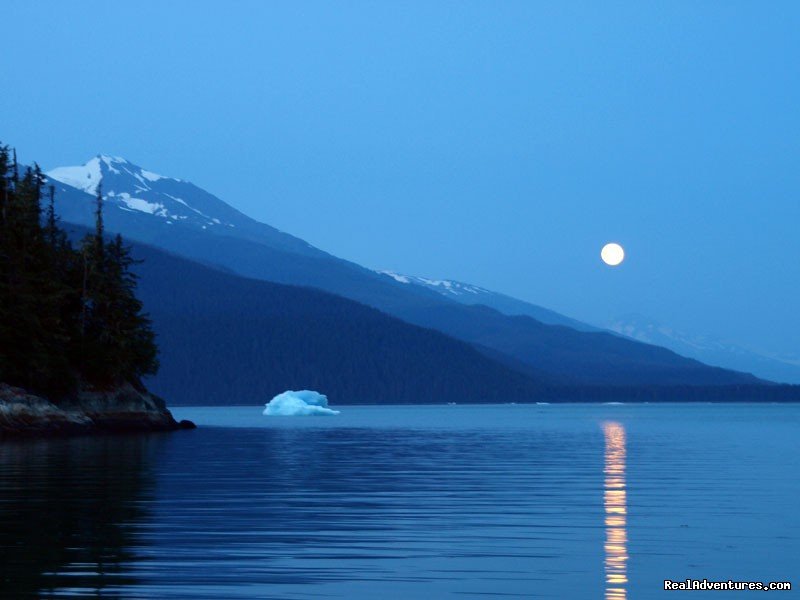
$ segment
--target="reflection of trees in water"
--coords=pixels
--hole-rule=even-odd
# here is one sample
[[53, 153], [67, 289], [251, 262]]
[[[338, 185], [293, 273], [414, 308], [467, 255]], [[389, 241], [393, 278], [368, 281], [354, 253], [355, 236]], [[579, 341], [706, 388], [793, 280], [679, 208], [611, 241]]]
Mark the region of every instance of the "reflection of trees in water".
[[0, 587], [4, 596], [17, 597], [68, 588], [91, 596], [108, 587], [133, 583], [123, 566], [134, 558], [132, 549], [135, 524], [143, 519], [142, 499], [151, 495], [153, 480], [149, 467], [160, 443], [160, 435], [80, 438], [6, 442], [0, 443]]

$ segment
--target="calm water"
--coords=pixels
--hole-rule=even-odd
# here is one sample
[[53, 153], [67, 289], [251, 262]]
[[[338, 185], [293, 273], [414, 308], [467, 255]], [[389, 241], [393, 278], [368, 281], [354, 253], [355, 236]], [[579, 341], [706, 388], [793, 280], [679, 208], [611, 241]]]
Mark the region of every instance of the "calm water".
[[[175, 417], [196, 419], [201, 429], [176, 434], [0, 443], [0, 572], [3, 597], [98, 596], [133, 598], [305, 598], [388, 599], [498, 597], [507, 598], [664, 598], [663, 579], [790, 580], [800, 590], [800, 405], [506, 405], [498, 406], [346, 407], [338, 417], [262, 417], [260, 407], [177, 409]], [[748, 592], [695, 592], [692, 597], [749, 597]]]

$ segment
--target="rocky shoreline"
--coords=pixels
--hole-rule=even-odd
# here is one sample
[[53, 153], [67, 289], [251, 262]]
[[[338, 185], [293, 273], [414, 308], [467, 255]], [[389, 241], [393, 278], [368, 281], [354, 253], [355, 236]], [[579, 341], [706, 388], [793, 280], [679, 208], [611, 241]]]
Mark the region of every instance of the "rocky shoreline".
[[131, 384], [125, 384], [108, 390], [86, 389], [56, 404], [44, 398], [30, 393], [23, 389], [0, 383], [0, 437], [39, 437], [96, 433], [152, 432], [196, 428], [190, 421], [176, 421], [162, 399]]

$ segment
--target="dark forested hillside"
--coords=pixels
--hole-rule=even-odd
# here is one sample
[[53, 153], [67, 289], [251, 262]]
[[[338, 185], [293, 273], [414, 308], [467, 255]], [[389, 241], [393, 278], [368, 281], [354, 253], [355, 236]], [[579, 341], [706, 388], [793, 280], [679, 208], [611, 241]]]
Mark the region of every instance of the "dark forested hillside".
[[[148, 246], [136, 245], [134, 255], [145, 260], [135, 268], [140, 275], [139, 292], [152, 317], [161, 351], [161, 370], [148, 384], [174, 404], [260, 404], [285, 389], [312, 388], [328, 393], [333, 403], [407, 403], [573, 401], [800, 401], [800, 387], [757, 384], [719, 385], [587, 384], [535, 370], [496, 352], [492, 359], [468, 345], [435, 331], [412, 325], [358, 303], [314, 289], [253, 280], [207, 267]], [[641, 345], [657, 353], [663, 349]]]
[[175, 404], [258, 404], [287, 389], [312, 388], [328, 394], [333, 402], [354, 403], [516, 401], [535, 400], [542, 388], [541, 383], [492, 361], [468, 345], [431, 330], [410, 325], [371, 308], [314, 289], [282, 285], [230, 275], [145, 246], [135, 246], [135, 255], [145, 260], [136, 268], [141, 277], [139, 291], [156, 329], [161, 350], [161, 369], [148, 385]]

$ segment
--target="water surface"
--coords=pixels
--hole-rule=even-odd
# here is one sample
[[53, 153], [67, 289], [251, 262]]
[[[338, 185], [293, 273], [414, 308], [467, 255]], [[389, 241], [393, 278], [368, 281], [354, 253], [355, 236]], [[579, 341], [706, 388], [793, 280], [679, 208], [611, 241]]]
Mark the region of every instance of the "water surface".
[[[176, 417], [196, 420], [200, 429], [169, 434], [0, 443], [0, 572], [4, 594], [13, 596], [90, 596], [136, 598], [328, 598], [374, 599], [502, 597], [533, 598], [662, 598], [664, 578], [800, 582], [799, 460], [800, 405], [680, 405], [554, 405], [347, 407], [337, 417], [262, 417], [260, 407], [175, 409]], [[738, 597], [735, 592], [694, 593], [693, 597]]]

